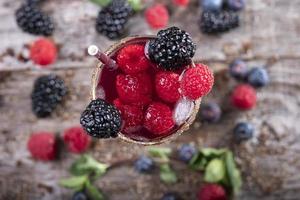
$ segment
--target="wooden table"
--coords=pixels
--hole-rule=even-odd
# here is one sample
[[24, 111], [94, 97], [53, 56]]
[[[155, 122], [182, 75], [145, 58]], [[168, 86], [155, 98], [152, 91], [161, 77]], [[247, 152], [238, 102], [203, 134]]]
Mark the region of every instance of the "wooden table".
[[[171, 147], [175, 150], [181, 143], [194, 143], [201, 147], [227, 147], [233, 149], [243, 174], [244, 183], [242, 192], [238, 199], [253, 200], [257, 199], [270, 200], [285, 200], [300, 199], [300, 87], [300, 0], [252, 0], [247, 3], [247, 9], [241, 13], [241, 24], [240, 28], [219, 36], [209, 36], [201, 34], [196, 24], [200, 13], [194, 0], [188, 10], [172, 8], [171, 24], [178, 26], [190, 32], [198, 46], [195, 59], [207, 64], [215, 70], [216, 82], [213, 93], [203, 101], [215, 100], [220, 103], [224, 112], [221, 122], [214, 125], [202, 124], [195, 122], [192, 129], [171, 143], [163, 145]], [[39, 70], [30, 61], [26, 61], [29, 45], [36, 37], [23, 33], [16, 26], [13, 12], [21, 5], [21, 0], [0, 0], [0, 94], [4, 100], [0, 109], [0, 199], [69, 199], [72, 192], [58, 186], [58, 179], [69, 176], [67, 169], [77, 156], [62, 151], [60, 160], [54, 162], [44, 163], [33, 161], [26, 149], [27, 139], [32, 132], [44, 130], [55, 132], [60, 135], [65, 128], [78, 124], [80, 113], [88, 102], [92, 69], [95, 65], [95, 60], [86, 56], [85, 48], [90, 44], [96, 44], [105, 50], [112, 42], [95, 32], [95, 20], [99, 8], [88, 1], [78, 0], [51, 0], [43, 6], [55, 20], [56, 28], [53, 38], [60, 48], [58, 61], [51, 70]], [[133, 170], [132, 165], [135, 158], [147, 150], [146, 147], [127, 144], [118, 140], [102, 140], [95, 143], [89, 152], [100, 161], [112, 164], [113, 168], [97, 183], [111, 200], [146, 200], [159, 199], [163, 192], [171, 190], [179, 192], [187, 199], [195, 199], [195, 194], [202, 181], [202, 174], [188, 170], [187, 167], [174, 159], [173, 166], [180, 175], [180, 183], [168, 186], [161, 183], [157, 172], [152, 175], [139, 175]], [[247, 112], [242, 112], [232, 109], [227, 101], [231, 90], [237, 83], [229, 78], [226, 70], [229, 62], [236, 57], [243, 57], [251, 67], [265, 65], [270, 74], [271, 82], [269, 86], [258, 91], [258, 104], [255, 109]], [[30, 95], [34, 81], [39, 75], [51, 73], [62, 75], [71, 91], [65, 104], [49, 119], [37, 119], [31, 111]], [[255, 138], [246, 143], [237, 145], [232, 142], [232, 129], [235, 123], [246, 119], [256, 125]], [[129, 34], [155, 34], [147, 26], [141, 13], [131, 19], [129, 25]]]

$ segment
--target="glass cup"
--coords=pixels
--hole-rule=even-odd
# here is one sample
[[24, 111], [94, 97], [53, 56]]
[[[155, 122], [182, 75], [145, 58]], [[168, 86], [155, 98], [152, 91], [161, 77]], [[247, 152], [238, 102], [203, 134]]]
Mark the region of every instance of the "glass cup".
[[[142, 135], [137, 135], [125, 133], [121, 131], [118, 135], [119, 138], [127, 142], [136, 144], [147, 145], [154, 145], [163, 143], [175, 138], [180, 135], [185, 131], [189, 129], [189, 127], [195, 119], [201, 103], [201, 99], [192, 102], [193, 106], [192, 112], [186, 120], [180, 125], [178, 125], [174, 128], [167, 134], [163, 136], [151, 138], [148, 138]], [[116, 99], [115, 83], [114, 85], [115, 76], [121, 71], [115, 70], [111, 70], [106, 67], [105, 68], [103, 63], [99, 61], [99, 62], [94, 70], [92, 77], [92, 83], [91, 92], [92, 100], [95, 100], [97, 98], [103, 98], [103, 91], [104, 91], [106, 99], [110, 104], [115, 97]], [[145, 44], [151, 39], [155, 38], [155, 36], [136, 36], [125, 38], [114, 44], [110, 47], [104, 52], [110, 58], [114, 59], [117, 52], [122, 48], [127, 45], [132, 44]]]

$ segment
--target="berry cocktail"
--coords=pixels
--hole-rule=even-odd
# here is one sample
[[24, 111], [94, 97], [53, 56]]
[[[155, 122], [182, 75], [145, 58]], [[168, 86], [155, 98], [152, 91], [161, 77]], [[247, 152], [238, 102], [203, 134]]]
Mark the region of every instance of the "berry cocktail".
[[163, 142], [183, 132], [194, 120], [200, 105], [200, 98], [209, 92], [213, 84], [213, 75], [206, 65], [196, 64], [191, 60], [195, 52], [195, 45], [188, 33], [175, 27], [172, 27], [168, 29], [160, 31], [157, 36], [135, 37], [126, 38], [109, 48], [105, 53], [109, 58], [116, 62], [109, 62], [99, 63], [93, 76], [92, 92], [93, 100], [81, 116], [81, 123], [86, 130], [88, 134], [100, 138], [119, 137], [127, 141], [143, 144], [155, 144]]

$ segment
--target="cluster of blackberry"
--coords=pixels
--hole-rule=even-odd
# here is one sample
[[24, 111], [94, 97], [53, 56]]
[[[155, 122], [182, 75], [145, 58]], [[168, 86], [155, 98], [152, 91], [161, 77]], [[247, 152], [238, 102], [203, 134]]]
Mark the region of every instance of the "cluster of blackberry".
[[44, 0], [28, 0], [15, 12], [16, 21], [19, 27], [25, 32], [36, 35], [42, 35], [47, 36], [52, 35], [52, 34], [54, 30], [54, 25], [50, 17], [42, 11], [39, 7], [39, 3], [40, 3]]
[[215, 34], [225, 32], [230, 30], [239, 26], [239, 16], [238, 11], [242, 10], [244, 8], [245, 4], [245, 0], [202, 0], [202, 7], [203, 11], [200, 18], [199, 23], [200, 28], [203, 33], [210, 34]]

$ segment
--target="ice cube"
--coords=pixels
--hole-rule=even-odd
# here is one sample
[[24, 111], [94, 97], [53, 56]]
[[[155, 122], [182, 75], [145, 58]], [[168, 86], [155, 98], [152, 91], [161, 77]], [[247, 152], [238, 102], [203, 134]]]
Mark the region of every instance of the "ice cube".
[[181, 98], [177, 103], [174, 109], [173, 115], [173, 119], [177, 126], [178, 125], [182, 125], [190, 116], [191, 115], [195, 105], [193, 101], [186, 98]]

